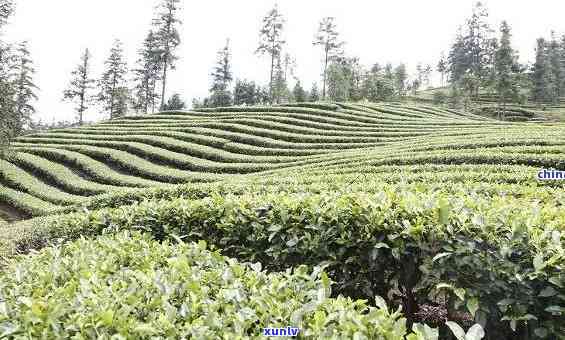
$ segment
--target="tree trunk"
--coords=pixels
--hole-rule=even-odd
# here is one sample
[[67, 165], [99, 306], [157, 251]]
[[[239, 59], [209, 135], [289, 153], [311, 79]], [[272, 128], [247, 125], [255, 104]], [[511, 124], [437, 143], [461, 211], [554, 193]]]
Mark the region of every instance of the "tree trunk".
[[165, 59], [164, 65], [163, 72], [162, 84], [161, 103], [160, 108], [161, 106], [161, 110], [164, 108], [165, 102], [166, 81], [168, 63]]
[[269, 92], [269, 100], [272, 105], [273, 103], [274, 96], [273, 93], [273, 81], [274, 65], [275, 53], [276, 52], [272, 51], [271, 56], [271, 68], [270, 73]]

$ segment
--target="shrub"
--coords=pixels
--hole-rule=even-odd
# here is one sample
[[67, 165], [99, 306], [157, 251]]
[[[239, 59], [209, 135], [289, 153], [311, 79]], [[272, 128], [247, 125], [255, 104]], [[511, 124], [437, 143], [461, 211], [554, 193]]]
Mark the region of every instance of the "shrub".
[[[364, 302], [341, 297], [333, 299], [328, 297], [331, 283], [326, 274], [317, 269], [310, 271], [304, 266], [281, 273], [268, 274], [260, 270], [260, 265], [244, 264], [207, 250], [204, 241], [197, 244], [157, 242], [135, 231], [100, 237], [94, 240], [83, 239], [61, 246], [46, 249], [37, 254], [16, 258], [0, 275], [0, 337], [21, 338], [94, 338], [103, 339], [214, 338], [262, 337], [264, 327], [299, 327], [299, 338], [345, 339], [343, 338], [397, 340], [407, 335], [406, 320], [397, 312], [390, 313], [383, 302], [377, 299], [381, 308], [368, 307]], [[422, 332], [435, 333], [431, 329], [416, 325], [417, 334], [410, 334], [409, 339], [432, 339]]]

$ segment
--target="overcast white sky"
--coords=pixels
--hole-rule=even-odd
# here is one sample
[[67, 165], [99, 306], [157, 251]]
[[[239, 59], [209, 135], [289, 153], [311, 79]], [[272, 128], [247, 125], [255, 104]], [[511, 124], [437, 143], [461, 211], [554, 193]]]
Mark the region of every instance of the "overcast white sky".
[[[288, 51], [297, 59], [297, 74], [308, 89], [314, 80], [319, 82], [321, 51], [311, 45], [320, 17], [335, 16], [348, 55], [360, 57], [364, 65], [405, 62], [411, 71], [419, 61], [435, 65], [442, 51], [448, 51], [457, 27], [470, 15], [474, 0], [402, 0], [384, 1], [362, 0], [278, 0], [278, 4], [287, 21], [286, 34]], [[3, 38], [9, 41], [28, 40], [37, 71], [36, 82], [40, 86], [37, 118], [45, 121], [74, 119], [73, 105], [61, 103], [62, 93], [68, 82], [70, 73], [77, 63], [84, 48], [89, 47], [93, 55], [94, 73], [97, 77], [113, 41], [116, 37], [123, 41], [129, 63], [132, 67], [138, 50], [150, 26], [156, 0], [17, 0], [17, 9]], [[179, 92], [189, 103], [193, 97], [206, 97], [210, 81], [209, 74], [217, 51], [230, 37], [233, 55], [233, 70], [236, 78], [248, 78], [265, 84], [268, 77], [268, 61], [254, 54], [258, 41], [258, 32], [262, 18], [274, 4], [274, 0], [205, 0], [201, 1], [184, 1], [182, 15], [182, 44], [178, 52], [181, 58], [176, 71], [172, 74], [168, 92]], [[492, 24], [497, 28], [501, 20], [506, 19], [513, 29], [513, 43], [523, 62], [531, 61], [534, 55], [535, 39], [540, 36], [549, 36], [551, 30], [565, 33], [565, 3], [561, 0], [484, 0], [490, 11]], [[100, 118], [95, 107], [86, 118], [92, 120]]]

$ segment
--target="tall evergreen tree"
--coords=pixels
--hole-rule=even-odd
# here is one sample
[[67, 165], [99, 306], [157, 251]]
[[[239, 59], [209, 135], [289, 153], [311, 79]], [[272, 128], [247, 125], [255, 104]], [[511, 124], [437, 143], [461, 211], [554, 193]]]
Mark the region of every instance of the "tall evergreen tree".
[[302, 86], [301, 87], [301, 82], [298, 80], [297, 80], [293, 89], [293, 93], [294, 99], [296, 102], [306, 102], [306, 92]]
[[286, 42], [283, 37], [283, 31], [285, 21], [276, 4], [273, 9], [268, 12], [267, 16], [264, 17], [262, 23], [262, 27], [260, 31], [260, 41], [256, 53], [262, 55], [269, 54], [271, 61], [269, 83], [269, 91], [270, 101], [272, 104], [274, 97], [275, 68], [280, 60], [282, 48]]
[[237, 80], [235, 85], [234, 94], [234, 105], [256, 105], [258, 98], [258, 94], [259, 88], [254, 82], [245, 80]]
[[310, 91], [309, 101], [314, 102], [316, 102], [320, 100], [320, 97], [318, 87], [316, 82], [314, 82]]
[[448, 66], [447, 61], [444, 54], [443, 52], [438, 63], [436, 67], [436, 70], [440, 73], [441, 77], [441, 85], [443, 88], [444, 84], [445, 76], [447, 72], [448, 68]]
[[532, 95], [534, 101], [539, 103], [552, 101], [552, 96], [554, 92], [551, 86], [551, 65], [549, 59], [546, 40], [540, 37], [537, 41], [536, 54], [536, 60], [533, 66], [533, 71], [532, 78], [533, 82]]
[[555, 32], [552, 32], [551, 37], [551, 41], [549, 42], [548, 51], [550, 66], [551, 71], [549, 80], [550, 82], [550, 86], [553, 92], [551, 96], [553, 102], [557, 102], [559, 99], [559, 97], [563, 95], [563, 83], [564, 79], [563, 58], [564, 54], [563, 53], [562, 47], [555, 36]]
[[517, 76], [515, 73], [517, 60], [517, 56], [511, 45], [511, 31], [510, 27], [506, 21], [503, 21], [500, 28], [501, 34], [500, 45], [496, 53], [495, 65], [496, 73], [496, 89], [498, 97], [498, 102], [502, 107], [502, 114], [505, 115], [507, 102], [517, 100], [519, 96], [519, 85]]
[[14, 1], [12, 0], [0, 0], [0, 28], [7, 23], [8, 18], [13, 14], [14, 10]]
[[160, 102], [162, 106], [165, 104], [165, 99], [168, 71], [175, 69], [175, 62], [179, 59], [175, 53], [181, 41], [178, 26], [183, 22], [178, 18], [180, 10], [180, 0], [163, 0], [158, 7], [158, 12], [157, 17], [152, 21], [155, 29], [155, 34], [159, 53], [160, 69], [162, 73], [161, 78], [162, 85]]
[[339, 41], [339, 33], [337, 32], [337, 28], [334, 17], [326, 17], [319, 23], [319, 27], [314, 39], [313, 44], [314, 46], [318, 45], [323, 47], [324, 57], [323, 73], [322, 98], [326, 99], [326, 90], [328, 66], [334, 59], [342, 55], [342, 48], [344, 43]]
[[397, 94], [400, 96], [404, 96], [406, 91], [408, 76], [408, 75], [405, 64], [400, 64], [400, 65], [396, 67], [394, 72], [395, 74], [395, 82]]
[[85, 49], [84, 53], [81, 57], [81, 62], [72, 73], [72, 78], [68, 87], [63, 94], [65, 100], [77, 103], [76, 112], [79, 125], [83, 125], [84, 113], [88, 108], [87, 104], [91, 101], [91, 96], [90, 92], [93, 88], [95, 80], [90, 77], [90, 62], [91, 56], [89, 49]]
[[154, 32], [150, 31], [145, 39], [142, 47], [138, 52], [138, 59], [136, 63], [136, 67], [133, 71], [134, 88], [135, 94], [133, 106], [136, 111], [146, 113], [155, 111], [156, 103], [160, 97], [156, 92], [158, 82], [161, 78], [161, 67], [158, 42], [157, 38]]
[[285, 76], [285, 71], [282, 59], [278, 57], [275, 67], [273, 84], [272, 89], [272, 96], [274, 101], [278, 104], [289, 101], [290, 94]]
[[229, 46], [229, 39], [228, 39], [225, 46], [217, 53], [217, 62], [211, 74], [212, 80], [212, 85], [210, 89], [211, 93], [212, 93], [211, 98], [212, 105], [216, 107], [221, 106], [229, 106], [232, 102], [232, 96], [229, 87], [233, 79], [231, 68], [231, 54]]
[[123, 103], [125, 94], [126, 94], [124, 90], [127, 71], [127, 66], [123, 54], [123, 48], [120, 40], [115, 40], [110, 52], [108, 59], [104, 62], [105, 69], [101, 77], [98, 82], [98, 86], [100, 90], [98, 95], [98, 99], [102, 104], [104, 110], [108, 112], [111, 119], [125, 114]]
[[35, 71], [28, 47], [25, 41], [17, 45], [16, 52], [16, 61], [15, 70], [16, 74], [15, 87], [15, 110], [16, 118], [14, 128], [14, 133], [17, 135], [22, 133], [25, 127], [31, 123], [31, 117], [36, 111], [32, 103], [38, 99], [35, 91], [39, 88], [34, 84], [33, 77]]

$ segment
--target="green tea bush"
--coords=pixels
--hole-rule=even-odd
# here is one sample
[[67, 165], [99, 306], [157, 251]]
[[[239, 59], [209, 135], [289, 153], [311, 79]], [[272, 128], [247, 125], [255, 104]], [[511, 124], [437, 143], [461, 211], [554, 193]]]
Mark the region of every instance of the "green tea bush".
[[490, 333], [517, 337], [527, 331], [555, 335], [564, 332], [562, 320], [565, 309], [565, 278], [562, 272], [565, 266], [565, 212], [559, 204], [531, 205], [510, 197], [491, 198], [474, 194], [449, 196], [427, 192], [386, 191], [382, 192], [338, 194], [284, 194], [228, 196], [216, 196], [200, 200], [149, 201], [133, 206], [47, 219], [21, 232], [27, 237], [4, 242], [4, 249], [23, 249], [50, 240], [100, 233], [105, 230], [140, 229], [148, 231], [157, 239], [166, 239], [178, 235], [194, 240], [204, 239], [230, 256], [247, 261], [260, 261], [267, 269], [278, 271], [304, 264], [311, 265], [326, 264], [328, 273], [335, 282], [336, 291], [352, 297], [369, 298], [376, 295], [387, 296], [392, 304], [402, 305], [409, 321], [415, 320], [420, 306], [447, 301], [448, 314], [466, 313], [485, 326]]
[[342, 297], [330, 298], [330, 281], [326, 274], [318, 269], [310, 272], [304, 265], [282, 273], [265, 273], [259, 264], [243, 264], [214, 252], [207, 251], [205, 241], [197, 244], [157, 242], [145, 235], [135, 232], [100, 237], [93, 240], [81, 239], [72, 243], [45, 249], [39, 253], [16, 258], [0, 273], [0, 338], [40, 338], [59, 339], [82, 338], [113, 339], [145, 339], [168, 338], [225, 339], [262, 338], [264, 327], [299, 327], [299, 338], [334, 339], [400, 339], [407, 335], [409, 340], [432, 339], [437, 332], [417, 324], [415, 333], [408, 335], [406, 321], [399, 312], [389, 312], [384, 303], [377, 299], [380, 308], [368, 307], [365, 302]]

